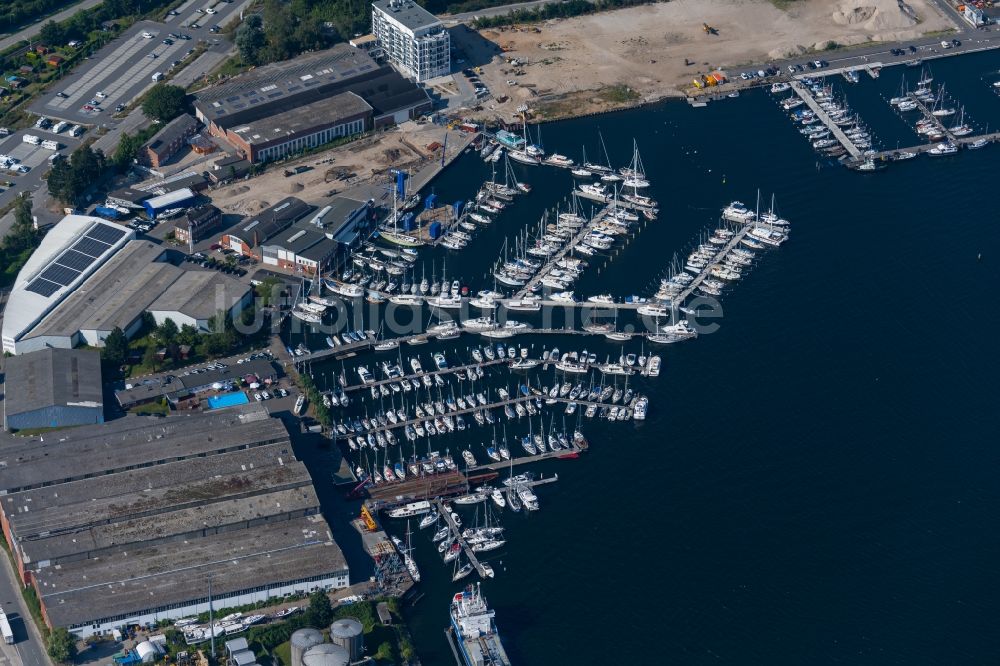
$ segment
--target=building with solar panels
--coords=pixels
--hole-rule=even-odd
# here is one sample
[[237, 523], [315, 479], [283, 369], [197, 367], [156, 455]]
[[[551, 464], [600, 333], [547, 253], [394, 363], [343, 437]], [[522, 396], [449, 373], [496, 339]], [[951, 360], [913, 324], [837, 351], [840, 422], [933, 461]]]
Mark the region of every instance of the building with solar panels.
[[134, 231], [126, 227], [94, 217], [78, 215], [69, 215], [51, 229], [21, 270], [11, 292], [5, 310], [2, 329], [2, 344], [4, 353], [18, 354], [54, 346], [74, 346], [49, 344], [42, 337], [29, 344], [22, 343], [27, 333], [55, 309], [94, 273], [120, 251], [135, 235]]
[[425, 90], [402, 76], [389, 65], [380, 65], [363, 50], [342, 44], [327, 50], [260, 67], [232, 79], [223, 84], [197, 91], [194, 105], [197, 118], [205, 124], [211, 134], [226, 139], [250, 162], [263, 162], [282, 158], [345, 137], [416, 118], [430, 111], [434, 106]]
[[186, 323], [207, 331], [209, 320], [221, 310], [236, 318], [252, 296], [250, 286], [220, 272], [179, 267], [170, 262], [167, 248], [147, 240], [134, 240], [132, 230], [96, 218], [72, 215], [57, 224], [45, 238], [19, 274], [9, 298], [2, 329], [4, 352], [19, 354], [50, 348], [70, 349], [79, 345], [100, 346], [116, 327], [130, 338], [142, 328], [144, 313], [151, 312], [158, 323], [170, 317], [180, 326]]

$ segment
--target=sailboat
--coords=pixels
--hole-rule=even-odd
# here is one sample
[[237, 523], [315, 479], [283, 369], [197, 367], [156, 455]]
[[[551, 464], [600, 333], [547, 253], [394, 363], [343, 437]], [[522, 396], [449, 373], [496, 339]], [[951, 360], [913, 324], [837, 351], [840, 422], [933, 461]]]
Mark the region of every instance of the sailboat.
[[[588, 178], [593, 176], [593, 172], [583, 166], [579, 166], [572, 169], [571, 172], [573, 176], [583, 178]], [[583, 150], [583, 155], [582, 164], [586, 165], [587, 162], [586, 157], [586, 150], [584, 145]]]
[[524, 132], [524, 139], [525, 141], [523, 149], [518, 149], [508, 148], [508, 154], [509, 158], [523, 164], [534, 165], [538, 165], [542, 162], [542, 157], [539, 150], [536, 148], [532, 150], [533, 146], [530, 145], [530, 140], [527, 129], [526, 116], [522, 116]]
[[394, 244], [406, 247], [416, 247], [424, 245], [424, 242], [412, 236], [399, 232], [398, 225], [399, 219], [401, 212], [398, 208], [398, 197], [405, 181], [405, 173], [398, 172], [397, 177], [400, 184], [393, 186], [393, 208], [391, 216], [392, 230], [387, 230], [384, 224], [382, 229], [378, 232], [380, 237], [386, 241]]
[[460, 565], [462, 558], [460, 554], [455, 562], [452, 579], [454, 583], [466, 577], [472, 572], [474, 568], [471, 562], [468, 562], [461, 566]]
[[412, 556], [411, 533], [409, 522], [407, 520], [407, 539], [406, 548], [404, 551], [404, 562], [414, 582], [419, 582], [421, 578], [419, 570]]
[[634, 189], [639, 188], [644, 188], [650, 185], [649, 181], [645, 179], [645, 175], [638, 149], [637, 142], [633, 139], [633, 157], [629, 167], [624, 167], [619, 171], [624, 177], [623, 185]]

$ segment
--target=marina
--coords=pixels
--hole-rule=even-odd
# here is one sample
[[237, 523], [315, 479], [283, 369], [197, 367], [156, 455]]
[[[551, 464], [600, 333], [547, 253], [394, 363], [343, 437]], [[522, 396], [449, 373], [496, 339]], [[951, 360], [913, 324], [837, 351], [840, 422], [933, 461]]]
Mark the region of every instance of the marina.
[[[528, 324], [499, 342], [529, 348], [529, 359], [540, 363], [529, 371], [530, 381], [515, 378], [509, 371], [510, 358], [476, 361], [467, 359], [471, 346], [496, 343], [475, 330], [462, 330], [458, 337], [437, 338], [435, 333], [429, 333], [430, 321], [416, 332], [395, 338], [399, 344], [390, 351], [376, 352], [373, 345], [385, 335], [354, 343], [343, 351], [346, 372], [336, 355], [320, 349], [289, 358], [301, 366], [309, 363], [315, 373], [328, 379], [315, 382], [338, 390], [335, 378], [343, 372], [351, 381], [342, 390], [351, 396], [351, 407], [333, 411], [333, 421], [385, 411], [390, 405], [407, 413], [402, 425], [375, 425], [372, 434], [395, 431], [398, 444], [350, 450], [342, 436], [336, 439], [354, 463], [377, 455], [377, 468], [383, 472], [386, 451], [390, 468], [400, 461], [405, 469], [412, 458], [421, 461], [437, 449], [440, 458], [451, 457], [457, 469], [412, 477], [408, 468], [404, 479], [366, 486], [363, 494], [380, 512], [399, 505], [400, 498], [426, 497], [436, 505], [462, 496], [484, 484], [498, 486], [512, 467], [553, 473], [557, 468], [566, 488], [593, 487], [600, 483], [642, 488], [648, 502], [655, 492], [669, 493], [673, 505], [675, 496], [712, 510], [698, 510], [700, 516], [713, 515], [731, 531], [739, 529], [736, 518], [729, 519], [728, 511], [748, 519], [742, 508], [744, 494], [733, 489], [723, 493], [693, 486], [688, 478], [692, 462], [708, 470], [720, 469], [739, 479], [738, 486], [752, 485], [747, 496], [755, 509], [763, 505], [771, 512], [782, 513], [781, 502], [768, 500], [744, 472], [759, 463], [758, 456], [767, 451], [767, 462], [777, 456], [782, 462], [774, 473], [803, 494], [814, 509], [824, 504], [822, 494], [805, 482], [791, 478], [780, 468], [799, 429], [834, 449], [833, 435], [850, 439], [843, 423], [827, 423], [830, 433], [817, 433], [802, 422], [799, 413], [817, 409], [798, 393], [800, 383], [808, 386], [813, 398], [827, 399], [818, 377], [799, 373], [816, 351], [798, 337], [811, 341], [817, 335], [828, 345], [836, 346], [833, 335], [775, 315], [775, 311], [794, 299], [815, 316], [820, 307], [839, 309], [853, 307], [843, 297], [822, 286], [814, 273], [845, 261], [860, 261], [863, 273], [874, 272], [894, 288], [902, 286], [898, 278], [914, 276], [904, 269], [901, 275], [889, 276], [880, 268], [864, 262], [858, 244], [849, 244], [846, 237], [830, 238], [829, 230], [837, 224], [887, 241], [901, 230], [893, 222], [895, 216], [885, 218], [894, 233], [862, 223], [855, 209], [858, 202], [838, 195], [831, 204], [813, 197], [816, 182], [829, 180], [838, 191], [855, 192], [857, 175], [845, 170], [834, 172], [814, 167], [815, 156], [789, 148], [789, 162], [773, 161], [751, 169], [734, 167], [731, 163], [705, 155], [719, 147], [709, 140], [694, 154], [688, 141], [670, 125], [664, 124], [664, 144], [673, 155], [688, 155], [691, 173], [658, 173], [656, 180], [671, 177], [670, 190], [655, 185], [651, 193], [669, 213], [670, 225], [648, 224], [643, 230], [643, 243], [629, 243], [620, 253], [605, 253], [577, 278], [573, 300], [551, 298], [558, 291], [541, 289], [537, 299], [528, 299], [543, 308], [581, 312], [606, 312], [600, 317], [609, 321], [616, 315], [640, 315], [655, 320], [674, 309], [694, 307], [703, 286], [726, 294], [726, 318], [722, 330], [707, 345], [695, 344], [666, 348], [664, 376], [669, 368], [670, 377], [657, 383], [636, 372], [634, 389], [650, 396], [649, 420], [624, 424], [582, 414], [587, 408], [599, 406], [583, 399], [555, 398], [545, 409], [547, 414], [534, 416], [534, 433], [541, 420], [547, 428], [555, 414], [557, 430], [585, 429], [590, 451], [564, 470], [561, 452], [513, 455], [519, 439], [529, 432], [530, 416], [507, 418], [503, 408], [534, 403], [534, 398], [548, 398], [539, 395], [521, 396], [514, 391], [519, 381], [540, 391], [554, 384], [554, 363], [545, 364], [539, 352], [543, 341], [563, 347], [586, 346], [602, 357], [641, 353], [641, 344], [648, 355], [654, 336], [669, 340], [684, 339], [681, 331], [662, 332], [659, 320], [655, 329], [636, 332], [631, 343], [607, 337], [607, 330], [568, 331], [560, 323], [542, 328], [534, 314], [515, 314], [518, 310], [507, 310], [507, 305], [523, 306], [517, 290], [495, 298], [497, 323], [504, 321], [504, 313]], [[570, 496], [545, 490], [542, 513], [529, 520], [505, 507], [505, 526], [511, 536], [502, 550], [502, 565], [490, 558], [496, 576], [507, 580], [581, 600], [580, 592], [573, 592], [568, 581], [544, 576], [539, 563], [560, 556], [565, 544], [552, 543], [550, 532], [579, 541], [581, 547], [613, 560], [618, 549], [596, 538], [553, 523], [557, 516], [567, 521], [582, 511], [603, 516], [604, 525], [616, 525], [615, 512], [608, 510], [606, 498]], [[372, 385], [357, 382], [354, 365], [366, 365], [377, 376], [383, 359], [407, 369], [407, 362], [419, 353], [424, 373], [405, 371], [405, 379], [423, 381], [422, 377], [440, 375], [447, 385], [440, 387], [442, 396], [468, 397], [470, 380], [457, 380], [459, 370], [468, 377], [474, 368], [482, 368], [487, 376], [476, 380], [477, 390], [489, 396], [485, 408], [493, 413], [495, 424], [473, 422], [469, 416], [483, 410], [471, 407], [445, 411], [445, 416], [465, 416], [467, 428], [418, 438], [411, 443], [402, 433], [406, 426], [428, 421], [414, 416], [414, 404], [427, 401], [425, 387], [408, 393], [392, 391], [391, 397], [367, 398]], [[462, 321], [488, 315], [489, 311], [476, 312], [470, 301], [479, 298], [477, 288], [489, 289], [492, 277], [474, 269], [490, 251], [495, 252], [506, 237], [514, 248], [514, 226], [524, 225], [523, 218], [539, 219], [542, 207], [552, 207], [543, 197], [555, 198], [565, 192], [570, 175], [566, 169], [539, 169], [527, 164], [518, 178], [530, 181], [533, 192], [509, 218], [500, 216], [486, 229], [461, 252], [450, 251], [447, 260], [450, 275], [458, 276], [470, 292], [459, 296], [462, 309], [444, 313], [427, 303], [433, 296], [420, 297], [421, 318], [429, 312]], [[781, 434], [778, 442], [770, 429], [766, 434], [759, 432], [760, 411], [740, 408], [713, 410], [713, 419], [726, 424], [727, 434], [723, 442], [703, 435], [704, 424], [683, 423], [676, 415], [705, 409], [704, 395], [712, 395], [711, 405], [728, 404], [760, 391], [759, 384], [767, 387], [771, 394], [796, 404], [787, 424], [777, 424], [773, 429]], [[456, 590], [458, 582], [452, 579], [470, 562], [463, 546], [461, 559], [440, 566], [441, 556], [430, 537], [431, 526], [421, 534], [413, 517], [413, 556], [421, 566], [420, 590], [428, 599], [416, 605], [429, 604]], [[502, 629], [516, 637], [516, 644], [506, 645], [512, 656], [527, 659], [536, 654], [546, 654], [547, 638], [537, 634], [532, 621], [520, 619], [510, 611], [521, 603], [521, 595], [487, 580], [483, 586], [504, 617]], [[769, 253], [775, 248], [762, 240], [771, 236], [763, 231], [775, 231], [784, 227], [768, 221], [769, 205], [764, 201], [757, 212], [751, 199], [745, 210], [755, 215], [737, 221], [725, 215], [719, 223], [719, 212], [730, 199], [751, 197], [757, 185], [776, 192], [782, 211], [796, 226], [795, 242], [786, 250], [787, 231], [773, 241], [781, 244], [782, 253]], [[457, 647], [443, 647], [439, 614], [430, 621], [416, 620], [416, 631], [425, 637], [420, 647], [439, 659]], [[483, 181], [479, 173], [464, 180], [457, 174], [458, 187], [445, 178], [436, 185], [445, 200], [457, 199]], [[863, 94], [866, 86], [893, 87], [885, 75], [876, 80], [866, 75], [851, 93], [853, 110], [868, 115]], [[763, 136], [736, 136], [722, 131], [717, 139], [733, 143], [734, 149], [751, 155], [762, 150]], [[538, 612], [553, 620], [555, 630], [574, 633], [573, 623], [559, 619], [560, 604], [549, 598], [538, 600]], [[682, 516], [668, 515], [660, 521], [683, 533], [696, 533], [700, 539], [717, 544], [711, 532], [689, 524]], [[708, 568], [671, 547], [668, 540], [659, 538], [660, 547], [667, 549], [669, 560], [685, 570], [705, 572]], [[827, 452], [810, 449], [810, 456], [848, 476], [861, 473], [835, 461]], [[747, 106], [762, 114], [771, 103], [761, 95], [748, 95], [732, 103]], [[427, 274], [431, 278], [431, 261], [436, 259], [440, 278], [442, 255], [448, 248], [432, 246], [419, 250], [427, 256]], [[665, 287], [656, 276], [671, 264], [671, 253], [682, 257], [668, 273], [667, 281], [684, 273], [691, 275]], [[775, 116], [762, 125], [768, 137], [782, 137], [782, 117]], [[492, 460], [485, 451], [502, 443], [511, 449], [511, 459]], [[592, 365], [577, 381], [609, 384]], [[702, 192], [697, 201], [666, 196], [676, 188]], [[667, 574], [673, 583], [698, 598], [700, 594], [696, 586], [686, 584], [681, 575]], [[464, 524], [447, 527], [465, 529], [472, 518], [472, 509], [452, 504]], [[858, 391], [873, 401], [882, 393], [864, 383], [844, 390]], [[438, 351], [446, 355], [450, 368], [441, 371], [427, 361]], [[405, 543], [406, 520], [387, 521], [391, 530]], [[769, 567], [763, 555], [763, 537], [757, 537], [755, 566]], [[576, 414], [566, 417], [568, 427], [557, 424], [569, 402], [577, 402]], [[378, 377], [373, 385], [378, 389], [400, 383], [401, 378]], [[561, 134], [546, 125], [547, 141], [557, 146]], [[922, 220], [928, 213], [919, 213], [908, 203], [902, 204], [908, 214]], [[879, 367], [880, 384], [897, 372]], [[935, 241], [954, 247], [956, 239], [946, 239], [934, 231]], [[638, 292], [649, 297], [644, 301], [627, 300], [626, 294]], [[739, 276], [740, 280], [725, 281], [712, 273], [712, 266], [722, 275]], [[425, 339], [428, 346], [410, 348], [406, 341]], [[879, 353], [891, 355], [899, 352], [878, 342]], [[872, 127], [883, 134], [882, 121], [873, 114]], [[501, 400], [496, 394], [496, 387], [506, 387], [509, 397]], [[750, 343], [743, 338], [757, 339], [755, 350], [774, 350], [748, 353]], [[892, 174], [878, 178], [899, 186], [899, 179]], [[471, 451], [475, 464], [466, 466], [463, 451]], [[730, 295], [730, 287], [740, 281], [739, 295]], [[586, 566], [589, 576], [599, 575], [597, 566]], [[747, 616], [746, 620], [759, 630], [767, 629]], [[630, 140], [619, 136], [613, 143], [621, 146]], [[658, 156], [656, 161], [662, 170], [667, 158]], [[321, 341], [323, 334], [310, 334], [309, 340]], [[826, 250], [827, 243], [836, 247], [836, 256]], [[768, 471], [760, 485], [771, 485]], [[586, 340], [585, 345], [568, 343], [564, 340]], [[447, 523], [451, 513], [443, 513], [439, 520]], [[638, 525], [626, 522], [625, 529], [639, 529]], [[698, 187], [710, 182], [716, 184], [706, 190]], [[636, 275], [636, 266], [645, 268], [642, 276]], [[512, 228], [507, 234], [501, 233], [503, 224]], [[806, 472], [815, 487], [818, 478]], [[725, 588], [708, 583], [721, 594]], [[590, 295], [603, 299], [599, 302], [589, 301]], [[692, 119], [676, 110], [687, 123]], [[479, 552], [474, 554], [477, 562], [482, 563]], [[730, 458], [740, 460], [740, 469]], [[873, 325], [884, 330], [882, 321]], [[716, 565], [722, 560], [709, 556]], [[743, 244], [747, 240], [762, 247]], [[795, 473], [804, 473], [800, 464]], [[725, 188], [718, 184], [725, 178]], [[741, 268], [740, 274], [730, 269]]]

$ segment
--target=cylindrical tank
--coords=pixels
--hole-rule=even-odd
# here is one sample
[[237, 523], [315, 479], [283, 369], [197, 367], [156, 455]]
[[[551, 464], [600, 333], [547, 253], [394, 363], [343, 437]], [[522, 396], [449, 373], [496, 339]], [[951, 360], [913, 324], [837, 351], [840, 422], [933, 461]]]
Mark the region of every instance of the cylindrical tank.
[[362, 659], [364, 647], [363, 626], [357, 619], [351, 618], [344, 618], [334, 622], [330, 628], [330, 637], [333, 644], [338, 645], [346, 649], [352, 662]]
[[314, 646], [322, 644], [323, 638], [321, 631], [311, 628], [304, 628], [294, 632], [291, 637], [290, 642], [291, 666], [303, 666], [303, 656], [305, 652]]
[[303, 662], [303, 666], [349, 666], [351, 659], [347, 650], [339, 645], [324, 643], [313, 646], [304, 653], [302, 658]]

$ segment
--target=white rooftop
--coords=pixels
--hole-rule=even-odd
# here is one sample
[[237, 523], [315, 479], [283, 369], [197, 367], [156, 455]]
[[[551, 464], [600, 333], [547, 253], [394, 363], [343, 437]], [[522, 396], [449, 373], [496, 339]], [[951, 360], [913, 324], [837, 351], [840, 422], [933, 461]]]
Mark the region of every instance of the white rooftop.
[[17, 354], [16, 343], [47, 314], [60, 303], [135, 235], [132, 229], [95, 217], [80, 215], [68, 215], [49, 231], [19, 273], [5, 307], [2, 331], [3, 351]]
[[423, 7], [412, 0], [375, 0], [372, 4], [374, 8], [411, 31], [415, 32], [429, 28], [435, 28], [441, 26], [441, 21]]

